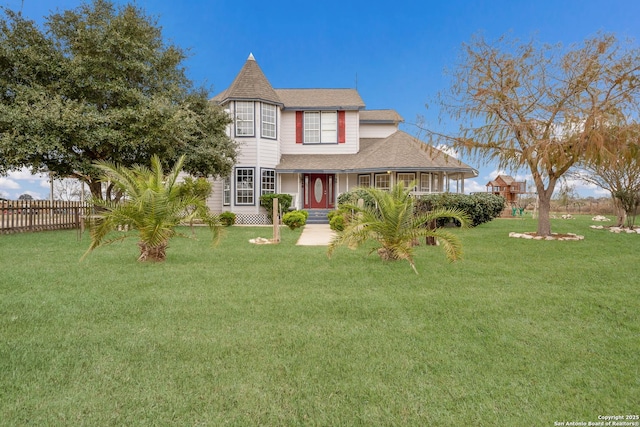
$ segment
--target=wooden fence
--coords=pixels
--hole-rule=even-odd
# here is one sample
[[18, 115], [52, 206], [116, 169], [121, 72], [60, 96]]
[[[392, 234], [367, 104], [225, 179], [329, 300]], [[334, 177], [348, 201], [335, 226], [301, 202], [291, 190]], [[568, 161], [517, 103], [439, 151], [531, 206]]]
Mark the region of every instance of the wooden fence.
[[0, 201], [0, 234], [5, 234], [23, 232], [31, 232], [51, 230], [70, 229], [83, 229], [84, 225], [84, 218], [89, 214], [91, 207], [88, 203], [61, 201], [44, 201], [26, 200], [4, 201]]

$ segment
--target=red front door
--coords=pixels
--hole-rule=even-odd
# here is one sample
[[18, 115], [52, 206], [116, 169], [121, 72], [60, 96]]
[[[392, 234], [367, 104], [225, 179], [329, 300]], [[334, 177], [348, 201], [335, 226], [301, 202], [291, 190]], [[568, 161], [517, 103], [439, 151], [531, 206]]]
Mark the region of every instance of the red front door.
[[334, 175], [320, 174], [310, 174], [305, 177], [305, 182], [306, 186], [305, 191], [305, 208], [320, 209], [332, 208], [334, 205], [333, 199], [334, 195], [333, 193]]

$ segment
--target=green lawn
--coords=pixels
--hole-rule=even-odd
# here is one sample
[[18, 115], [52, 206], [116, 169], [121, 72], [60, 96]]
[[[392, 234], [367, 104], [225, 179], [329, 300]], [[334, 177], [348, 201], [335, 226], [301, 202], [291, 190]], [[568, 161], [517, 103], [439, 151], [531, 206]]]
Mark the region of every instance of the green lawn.
[[270, 237], [270, 228], [230, 228], [220, 245], [212, 249], [204, 229], [198, 229], [200, 240], [177, 239], [171, 242], [166, 263], [156, 265], [138, 264], [135, 240], [99, 248], [81, 263], [77, 262], [88, 246], [88, 236], [78, 241], [75, 231], [0, 236], [0, 425], [177, 425], [387, 425], [552, 426], [556, 422], [597, 422], [599, 415], [638, 414], [640, 403], [640, 235], [619, 235], [589, 228], [591, 218], [581, 217], [575, 220], [553, 220], [553, 232], [576, 232], [585, 236], [585, 241], [553, 242], [507, 238], [508, 231], [536, 231], [533, 220], [497, 220], [474, 229], [460, 231], [465, 251], [464, 260], [450, 265], [439, 247], [420, 247], [416, 252], [417, 276], [406, 262], [384, 263], [364, 247], [356, 251], [341, 248], [328, 260], [325, 247], [295, 247], [300, 232], [283, 229], [281, 245], [259, 246], [248, 244], [250, 237]]

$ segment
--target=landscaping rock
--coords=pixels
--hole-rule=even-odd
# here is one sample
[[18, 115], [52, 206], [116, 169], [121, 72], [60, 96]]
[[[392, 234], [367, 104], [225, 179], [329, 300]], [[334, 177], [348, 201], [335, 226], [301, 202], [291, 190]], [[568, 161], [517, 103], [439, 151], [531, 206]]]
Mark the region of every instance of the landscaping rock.
[[510, 232], [508, 237], [517, 238], [521, 238], [531, 240], [546, 240], [569, 241], [573, 241], [584, 240], [584, 236], [578, 235], [572, 233], [560, 234], [554, 233], [550, 236], [537, 236], [535, 232], [523, 233]]
[[258, 237], [254, 239], [250, 239], [249, 242], [253, 244], [271, 244], [274, 242], [270, 239], [262, 238], [263, 237]]

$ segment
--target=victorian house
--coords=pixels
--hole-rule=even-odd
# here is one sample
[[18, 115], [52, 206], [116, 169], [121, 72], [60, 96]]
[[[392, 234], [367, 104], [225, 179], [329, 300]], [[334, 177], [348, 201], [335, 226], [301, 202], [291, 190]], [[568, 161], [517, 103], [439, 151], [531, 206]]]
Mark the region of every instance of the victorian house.
[[400, 181], [407, 183], [418, 182], [413, 191], [417, 194], [454, 191], [464, 193], [464, 180], [478, 175], [476, 170], [399, 129], [402, 118], [395, 110], [368, 110], [356, 89], [274, 89], [251, 54], [228, 88], [215, 96], [212, 100], [222, 106], [233, 118], [233, 124], [229, 128], [230, 136], [241, 144], [240, 154], [231, 176], [215, 181], [213, 195], [208, 202], [213, 212], [231, 211], [237, 214], [237, 223], [254, 224], [267, 223], [266, 213], [259, 203], [260, 196], [269, 193], [287, 193], [293, 195], [293, 207], [300, 209], [334, 209], [338, 195], [359, 186], [372, 186], [387, 189]]

